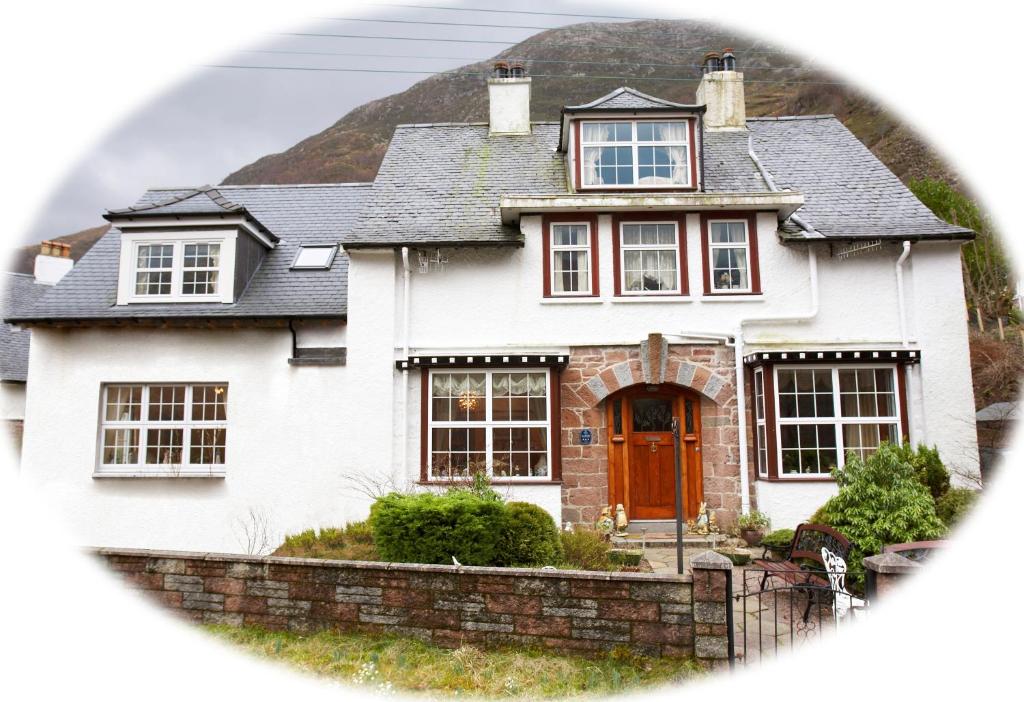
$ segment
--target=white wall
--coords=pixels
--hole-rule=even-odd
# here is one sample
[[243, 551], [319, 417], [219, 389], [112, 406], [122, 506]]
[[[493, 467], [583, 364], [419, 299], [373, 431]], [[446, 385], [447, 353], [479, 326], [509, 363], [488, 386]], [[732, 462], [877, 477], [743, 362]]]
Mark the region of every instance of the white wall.
[[[368, 500], [353, 493], [345, 475], [368, 466], [353, 446], [363, 445], [363, 430], [357, 417], [359, 406], [350, 392], [351, 371], [346, 367], [290, 367], [291, 336], [288, 330], [124, 330], [120, 329], [56, 330], [38, 328], [33, 331], [22, 466], [22, 476], [53, 500], [57, 509], [66, 516], [79, 543], [89, 545], [189, 549], [239, 552], [243, 535], [238, 524], [251, 508], [266, 514], [276, 543], [283, 533], [337, 524], [366, 517]], [[100, 383], [116, 381], [226, 382], [229, 387], [226, 479], [131, 479], [95, 478]]]
[[0, 382], [0, 420], [19, 420], [24, 418], [25, 407], [26, 385], [23, 383]]
[[836, 484], [832, 482], [771, 482], [759, 480], [754, 483], [756, 493], [758, 510], [768, 515], [771, 520], [770, 528], [773, 530], [786, 528], [794, 529], [801, 523], [806, 522], [817, 509], [838, 492]]

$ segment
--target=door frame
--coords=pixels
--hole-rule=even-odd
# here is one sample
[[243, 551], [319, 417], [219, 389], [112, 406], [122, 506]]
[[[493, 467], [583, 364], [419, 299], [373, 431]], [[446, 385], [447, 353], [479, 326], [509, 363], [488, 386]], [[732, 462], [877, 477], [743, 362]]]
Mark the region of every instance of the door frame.
[[703, 475], [700, 395], [694, 391], [667, 382], [657, 385], [634, 385], [617, 392], [606, 399], [606, 423], [608, 435], [609, 504], [614, 505], [623, 504], [628, 518], [632, 519], [629, 488], [632, 459], [632, 432], [631, 409], [633, 399], [671, 395], [673, 417], [684, 418], [686, 400], [692, 401], [693, 419], [692, 432], [687, 432], [683, 421], [681, 436], [683, 446], [682, 473], [684, 519], [695, 519], [703, 496]]

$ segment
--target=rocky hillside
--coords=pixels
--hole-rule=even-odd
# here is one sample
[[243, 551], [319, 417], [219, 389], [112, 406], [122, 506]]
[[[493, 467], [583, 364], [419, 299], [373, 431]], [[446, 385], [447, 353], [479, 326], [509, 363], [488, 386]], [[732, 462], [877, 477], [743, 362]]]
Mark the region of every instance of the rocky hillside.
[[[486, 121], [487, 95], [484, 77], [496, 58], [523, 60], [532, 79], [532, 111], [534, 120], [557, 120], [562, 105], [588, 102], [624, 84], [676, 102], [693, 103], [699, 76], [699, 63], [708, 48], [734, 47], [745, 76], [748, 114], [757, 116], [834, 113], [903, 180], [931, 176], [958, 185], [957, 176], [908, 128], [868, 98], [778, 47], [710, 25], [689, 21], [646, 21], [621, 24], [584, 23], [541, 32], [486, 61], [461, 67], [458, 71], [475, 75], [441, 74], [420, 81], [405, 91], [355, 108], [330, 127], [281, 153], [268, 155], [226, 176], [224, 184], [295, 183], [372, 181], [395, 126], [402, 123]], [[76, 260], [107, 229], [104, 225], [58, 239], [72, 243]], [[30, 272], [35, 246], [19, 249], [14, 260], [18, 270]]]
[[[764, 42], [692, 21], [646, 21], [623, 24], [585, 23], [542, 32], [484, 62], [463, 66], [460, 71], [474, 74], [489, 71], [494, 58], [524, 60], [533, 80], [532, 115], [535, 120], [557, 120], [562, 105], [586, 103], [624, 84], [670, 100], [687, 103], [694, 102], [701, 60], [707, 48], [735, 47], [744, 77], [750, 116], [834, 113], [904, 180], [927, 175], [955, 182], [954, 176], [916, 136], [870, 100], [848, 87], [826, 83], [837, 80], [798, 58]], [[278, 154], [268, 155], [230, 174], [223, 182], [233, 184], [368, 181], [374, 177], [394, 127], [402, 123], [484, 121], [488, 118], [486, 85], [482, 76], [442, 74], [420, 81], [406, 91], [358, 107], [325, 130]], [[630, 78], [602, 78], [610, 75]]]

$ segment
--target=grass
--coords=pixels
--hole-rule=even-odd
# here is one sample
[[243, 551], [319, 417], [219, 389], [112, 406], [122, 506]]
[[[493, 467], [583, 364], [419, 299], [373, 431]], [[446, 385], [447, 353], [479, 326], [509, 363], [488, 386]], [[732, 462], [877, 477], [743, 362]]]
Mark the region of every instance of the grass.
[[558, 655], [537, 650], [498, 650], [484, 651], [468, 646], [453, 650], [441, 649], [415, 640], [325, 631], [305, 635], [246, 627], [206, 626], [208, 631], [257, 655], [289, 664], [303, 671], [344, 683], [366, 687], [375, 692], [430, 693], [506, 699], [528, 699], [604, 695], [631, 691], [642, 686], [661, 685], [683, 681], [700, 674], [701, 668], [692, 659], [642, 658], [622, 648], [597, 659]]

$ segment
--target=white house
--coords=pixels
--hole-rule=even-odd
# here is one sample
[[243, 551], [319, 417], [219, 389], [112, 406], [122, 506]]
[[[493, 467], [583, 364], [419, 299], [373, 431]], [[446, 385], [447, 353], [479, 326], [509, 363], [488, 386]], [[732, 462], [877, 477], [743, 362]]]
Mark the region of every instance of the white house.
[[107, 212], [113, 227], [63, 281], [14, 321], [33, 328], [22, 471], [64, 508], [85, 544], [238, 551], [247, 530], [293, 531], [365, 518], [373, 489], [448, 483], [482, 467], [510, 497], [539, 503], [561, 522], [592, 522], [603, 505], [622, 503], [633, 521], [674, 518], [673, 419], [681, 426], [684, 517], [693, 518], [702, 500], [728, 526], [742, 510], [761, 509], [780, 527], [798, 524], [836, 490], [829, 473], [850, 451], [867, 454], [884, 439], [936, 444], [948, 464], [975, 471], [978, 463], [959, 250], [973, 232], [938, 220], [835, 117], [745, 118], [742, 76], [730, 55], [709, 58], [695, 105], [676, 104], [623, 87], [588, 104], [565, 107], [558, 122], [530, 122], [530, 80], [519, 67], [496, 66], [488, 124], [410, 124], [397, 128], [374, 183], [301, 186], [236, 186], [148, 190], [134, 207]]
[[[31, 334], [28, 329], [0, 321], [0, 421], [3, 425], [4, 434], [9, 438], [12, 459], [16, 459], [20, 449], [25, 413], [26, 386]], [[10, 272], [3, 274], [4, 283], [0, 300], [0, 314], [3, 318], [16, 316], [29, 309], [49, 287], [55, 284], [73, 267], [69, 245], [47, 241], [42, 243], [40, 253], [36, 256], [33, 274], [14, 273]]]

